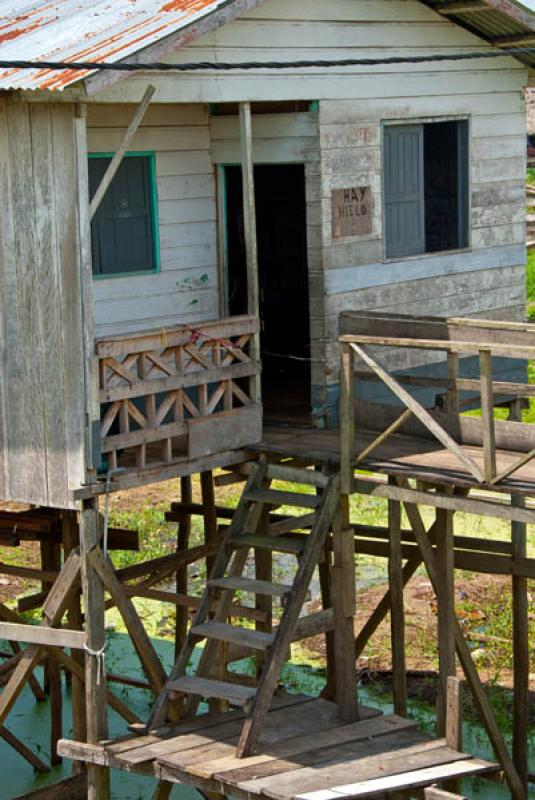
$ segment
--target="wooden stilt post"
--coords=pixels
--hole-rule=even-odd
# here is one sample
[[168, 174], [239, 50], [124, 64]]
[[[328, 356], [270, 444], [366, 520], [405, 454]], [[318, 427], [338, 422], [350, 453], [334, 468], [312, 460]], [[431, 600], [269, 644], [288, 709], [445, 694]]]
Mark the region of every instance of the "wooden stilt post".
[[[272, 551], [265, 549], [256, 548], [254, 552], [255, 564], [255, 579], [265, 581], [272, 582], [273, 572], [273, 558]], [[256, 630], [268, 633], [272, 633], [272, 619], [273, 603], [272, 596], [264, 595], [255, 595], [255, 608], [265, 613], [266, 617], [265, 621], [256, 620], [255, 625]], [[262, 518], [259, 524], [259, 533], [265, 536], [269, 522], [269, 507], [265, 506], [263, 511]], [[263, 665], [264, 659], [262, 653], [256, 653], [257, 674], [259, 675]]]
[[[89, 653], [102, 654], [105, 643], [104, 590], [102, 583], [88, 557], [90, 552], [99, 545], [100, 518], [97, 500], [83, 501], [80, 516], [80, 539], [82, 562], [82, 585], [88, 653], [86, 655], [86, 678], [85, 685], [87, 716], [87, 743], [96, 744], [101, 740], [107, 738], [107, 692], [105, 671], [102, 658]], [[88, 764], [88, 800], [109, 800], [109, 773], [107, 768]]]
[[339, 504], [333, 527], [333, 556], [332, 579], [333, 608], [335, 617], [334, 646], [336, 681], [336, 701], [340, 718], [349, 721], [358, 720], [357, 685], [354, 652], [355, 581], [355, 553], [354, 540], [349, 520], [349, 496], [341, 493]]
[[[512, 576], [513, 646], [513, 728], [512, 753], [514, 762], [527, 794], [528, 769], [529, 689], [529, 650], [528, 583], [526, 577]], [[523, 559], [527, 557], [527, 527], [525, 523], [512, 521], [511, 525], [512, 533], [512, 559]], [[518, 507], [524, 507], [524, 498], [520, 496], [512, 496], [511, 503]]]
[[454, 561], [453, 525], [452, 512], [444, 509], [437, 509], [436, 516], [436, 568], [438, 583], [436, 590], [437, 595], [438, 627], [439, 677], [437, 704], [437, 736], [444, 736], [446, 727], [447, 690], [448, 678], [456, 675], [455, 646]]
[[[214, 543], [218, 536], [217, 525], [217, 518], [215, 504], [215, 496], [212, 470], [200, 473], [201, 492], [203, 509], [204, 531], [204, 539], [206, 544], [210, 544]], [[215, 555], [211, 555], [206, 557], [206, 569], [207, 579], [210, 574], [214, 560]]]
[[389, 578], [392, 663], [394, 707], [395, 713], [402, 716], [407, 716], [407, 694], [405, 644], [405, 630], [401, 536], [401, 504], [394, 500], [388, 500], [389, 546], [388, 572]]
[[[188, 619], [188, 610], [187, 606], [176, 606], [175, 639], [175, 660], [177, 659], [187, 635]], [[177, 539], [177, 552], [185, 551], [188, 547], [191, 533], [191, 515], [188, 511], [182, 510], [178, 524]], [[177, 570], [176, 577], [176, 590], [177, 594], [188, 594], [188, 568], [186, 564]], [[185, 476], [180, 479], [181, 493], [181, 502], [191, 504], [192, 500], [192, 487], [191, 476]]]
[[[62, 759], [57, 753], [57, 742], [63, 737], [62, 720], [62, 695], [61, 672], [58, 663], [50, 653], [47, 657], [45, 670], [46, 680], [45, 685], [49, 695], [50, 705], [50, 758], [53, 765], [61, 763]], [[41, 541], [41, 566], [44, 571], [59, 573], [61, 569], [61, 547], [59, 543], [54, 541]], [[43, 581], [42, 590], [47, 593], [51, 589], [52, 583]]]
[[[71, 675], [71, 694], [73, 738], [77, 741], [86, 741], [87, 734], [84, 683], [76, 674]], [[62, 515], [62, 536], [64, 555], [65, 560], [73, 550], [79, 546], [79, 533], [76, 513], [72, 511], [64, 511]], [[70, 629], [83, 630], [83, 617], [81, 607], [81, 596], [79, 591], [74, 594], [67, 611], [68, 624]], [[82, 651], [73, 649], [69, 655], [83, 670], [84, 664], [84, 656]], [[85, 769], [81, 762], [73, 761], [72, 766], [73, 774], [77, 774]]]

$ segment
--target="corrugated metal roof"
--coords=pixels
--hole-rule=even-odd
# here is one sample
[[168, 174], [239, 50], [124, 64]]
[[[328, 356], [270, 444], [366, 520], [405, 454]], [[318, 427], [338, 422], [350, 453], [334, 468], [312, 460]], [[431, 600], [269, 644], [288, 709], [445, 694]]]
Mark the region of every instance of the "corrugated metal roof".
[[[511, 0], [468, 0], [464, 3], [457, 0], [423, 0], [426, 4], [457, 24], [467, 29], [473, 33], [502, 48], [517, 46], [535, 46], [535, 14], [527, 7]], [[535, 67], [535, 54], [518, 54], [514, 56], [531, 67]], [[447, 6], [452, 6], [450, 11]]]
[[[0, 0], [0, 57], [4, 60], [12, 59], [62, 61], [116, 62], [196, 22], [223, 6], [229, 4], [229, 0], [54, 0]], [[87, 77], [91, 73], [78, 71], [26, 70], [0, 70], [0, 89], [31, 89], [60, 90]]]
[[[240, 5], [236, 0], [54, 0], [0, 0], [0, 58], [18, 60], [118, 62], [198, 22], [224, 6]], [[448, 18], [491, 42], [505, 38], [532, 37], [535, 46], [535, 14], [511, 0], [422, 0], [429, 6]], [[13, 69], [0, 71], [0, 89], [25, 89], [60, 90], [82, 80], [92, 73], [72, 70], [55, 71], [46, 69], [32, 70]], [[535, 67], [535, 55], [530, 54], [516, 57]]]

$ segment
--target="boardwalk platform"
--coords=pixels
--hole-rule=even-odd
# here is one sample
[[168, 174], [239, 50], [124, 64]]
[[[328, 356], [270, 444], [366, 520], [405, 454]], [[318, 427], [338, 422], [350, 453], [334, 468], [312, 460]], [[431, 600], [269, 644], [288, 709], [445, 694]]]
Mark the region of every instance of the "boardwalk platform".
[[165, 782], [190, 784], [205, 793], [212, 792], [245, 800], [260, 797], [276, 800], [338, 800], [345, 797], [370, 797], [390, 791], [403, 791], [472, 775], [495, 775], [499, 770], [498, 765], [472, 757], [447, 746], [445, 740], [432, 737], [420, 731], [415, 722], [394, 715], [384, 716], [376, 710], [361, 706], [359, 722], [347, 723], [340, 719], [333, 703], [301, 695], [282, 694], [274, 698], [266, 725], [262, 729], [255, 755], [239, 759], [235, 757], [235, 748], [244, 717], [244, 711], [206, 714], [146, 736], [130, 736], [96, 746], [62, 740], [59, 750], [63, 755], [91, 763], [155, 776]]
[[[359, 466], [368, 471], [403, 477], [409, 477], [431, 482], [435, 484], [475, 488], [479, 484], [452, 453], [435, 440], [403, 434], [394, 434], [378, 446]], [[320, 430], [305, 426], [274, 424], [265, 425], [262, 442], [254, 446], [254, 450], [275, 456], [290, 457], [312, 463], [330, 465], [336, 469], [340, 464], [340, 433], [338, 429]], [[519, 493], [528, 496], [535, 496], [535, 461], [531, 460], [516, 470], [513, 476], [492, 487], [494, 492]], [[496, 448], [497, 472], [506, 470], [524, 454], [520, 450]], [[355, 453], [364, 451], [377, 436], [379, 432], [360, 429], [356, 432]], [[463, 444], [462, 449], [479, 467], [483, 468], [485, 450], [480, 445]]]

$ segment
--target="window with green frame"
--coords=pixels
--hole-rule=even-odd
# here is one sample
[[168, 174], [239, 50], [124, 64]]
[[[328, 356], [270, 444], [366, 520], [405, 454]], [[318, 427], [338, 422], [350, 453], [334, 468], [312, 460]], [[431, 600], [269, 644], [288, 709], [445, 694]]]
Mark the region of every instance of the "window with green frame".
[[[93, 274], [98, 277], [154, 272], [159, 269], [159, 260], [155, 161], [153, 153], [127, 153], [123, 159], [104, 197], [91, 222], [91, 234]], [[89, 182], [90, 198], [94, 195], [109, 164], [113, 154], [89, 154]]]

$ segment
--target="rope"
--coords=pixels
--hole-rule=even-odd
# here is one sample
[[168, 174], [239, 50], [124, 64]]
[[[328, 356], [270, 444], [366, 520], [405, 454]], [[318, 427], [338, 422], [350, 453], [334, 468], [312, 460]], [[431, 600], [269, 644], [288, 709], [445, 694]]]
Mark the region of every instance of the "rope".
[[71, 62], [40, 60], [0, 60], [0, 69], [33, 69], [86, 71], [90, 70], [131, 72], [146, 71], [174, 72], [199, 71], [227, 71], [264, 69], [273, 70], [320, 68], [325, 69], [340, 67], [366, 66], [444, 62], [501, 57], [505, 55], [524, 55], [535, 54], [535, 47], [513, 47], [488, 51], [469, 51], [465, 53], [458, 53], [412, 56], [394, 56], [383, 58], [371, 58], [328, 60], [306, 60], [282, 62], [275, 61], [263, 62], [256, 61], [244, 62], [193, 62], [180, 64], [159, 62], [145, 63], [75, 61]]
[[88, 655], [97, 659], [97, 685], [101, 685], [105, 680], [105, 657], [106, 643], [98, 650], [93, 650], [86, 642], [84, 645], [84, 650]]

